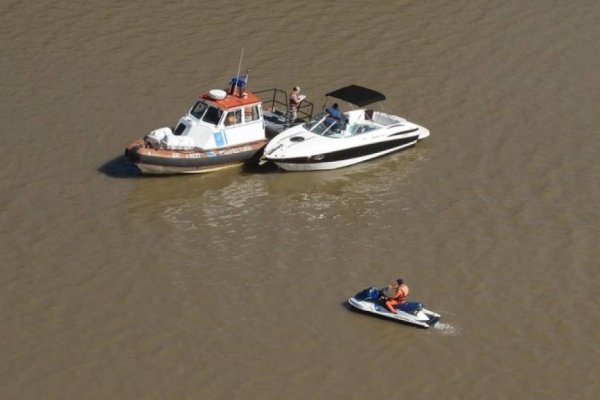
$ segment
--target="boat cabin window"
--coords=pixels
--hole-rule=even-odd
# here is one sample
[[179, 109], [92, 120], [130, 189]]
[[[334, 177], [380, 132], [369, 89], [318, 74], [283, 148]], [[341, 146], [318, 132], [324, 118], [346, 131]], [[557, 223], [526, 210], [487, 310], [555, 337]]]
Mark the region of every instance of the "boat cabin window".
[[244, 112], [245, 123], [246, 122], [250, 122], [259, 119], [258, 107], [259, 106], [255, 105], [253, 106], [249, 106], [245, 107]]
[[221, 119], [223, 112], [219, 109], [215, 107], [211, 106], [208, 106], [208, 108], [205, 113], [202, 119], [202, 121], [215, 125], [217, 125]]
[[241, 123], [241, 109], [237, 109], [239, 110], [234, 110], [229, 112], [225, 120], [225, 126], [230, 126], [235, 125]]
[[201, 119], [205, 111], [206, 111], [207, 105], [204, 101], [200, 101], [195, 104], [190, 113], [197, 119]]
[[179, 123], [175, 129], [173, 133], [177, 136], [181, 135], [185, 130], [187, 126], [185, 124], [181, 123]]

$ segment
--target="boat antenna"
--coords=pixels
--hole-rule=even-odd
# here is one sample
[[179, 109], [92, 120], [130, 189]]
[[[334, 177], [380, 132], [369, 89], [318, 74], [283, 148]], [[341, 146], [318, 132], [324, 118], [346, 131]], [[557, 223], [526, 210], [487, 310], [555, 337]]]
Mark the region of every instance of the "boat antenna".
[[[241, 65], [243, 57], [243, 48], [242, 46], [240, 57], [236, 79], [235, 85], [237, 86], [239, 84], [239, 80]], [[240, 96], [241, 94], [241, 90], [240, 91]], [[241, 87], [239, 88], [241, 89]]]

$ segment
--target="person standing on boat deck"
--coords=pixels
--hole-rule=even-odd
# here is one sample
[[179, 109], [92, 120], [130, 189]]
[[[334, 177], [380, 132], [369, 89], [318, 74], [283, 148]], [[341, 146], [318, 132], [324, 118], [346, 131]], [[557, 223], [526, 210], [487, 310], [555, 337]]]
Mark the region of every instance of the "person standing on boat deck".
[[290, 95], [289, 100], [289, 104], [290, 118], [291, 116], [290, 123], [296, 121], [298, 108], [302, 100], [303, 100], [307, 97], [300, 94], [300, 86], [294, 86]]
[[393, 313], [396, 315], [397, 311], [394, 306], [406, 303], [409, 294], [409, 290], [408, 286], [404, 283], [403, 279], [400, 278], [396, 280], [396, 285], [389, 285], [388, 288], [396, 290], [394, 296], [388, 297], [385, 303], [386, 307]]

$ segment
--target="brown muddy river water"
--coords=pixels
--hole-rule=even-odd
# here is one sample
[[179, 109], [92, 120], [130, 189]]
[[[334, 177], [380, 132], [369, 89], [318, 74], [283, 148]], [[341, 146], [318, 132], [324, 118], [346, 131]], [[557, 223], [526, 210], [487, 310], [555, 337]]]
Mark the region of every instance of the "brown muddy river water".
[[[28, 2], [5, 0], [0, 15], [0, 110], [2, 154], [0, 158], [0, 355], [0, 399], [596, 399], [600, 390], [600, 310], [598, 265], [600, 228], [600, 4], [596, 1], [399, 1], [217, 2], [107, 1], [101, 4], [62, 1]], [[411, 149], [342, 170], [306, 173], [236, 168], [210, 175], [143, 178], [122, 157], [125, 145], [155, 128], [174, 125], [202, 91], [223, 86], [236, 72], [242, 47], [252, 89], [299, 86], [320, 107], [324, 93], [353, 83], [385, 92], [385, 110], [426, 126], [432, 135]], [[427, 331], [349, 311], [343, 303], [361, 288], [386, 284], [400, 276], [411, 286], [411, 298], [442, 314], [442, 324]]]

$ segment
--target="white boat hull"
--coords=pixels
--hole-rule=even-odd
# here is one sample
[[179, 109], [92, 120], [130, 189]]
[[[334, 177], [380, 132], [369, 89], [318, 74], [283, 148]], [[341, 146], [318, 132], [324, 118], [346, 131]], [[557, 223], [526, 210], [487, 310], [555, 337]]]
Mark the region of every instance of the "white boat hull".
[[299, 163], [288, 163], [271, 159], [270, 161], [274, 162], [277, 166], [287, 171], [299, 172], [300, 171], [331, 170], [346, 167], [379, 157], [414, 146], [417, 142], [417, 139], [415, 141], [405, 144], [380, 152], [358, 157], [346, 159], [345, 160], [329, 162]]
[[365, 119], [367, 113], [363, 110], [355, 110], [346, 114], [350, 122], [343, 124], [335, 122], [329, 122], [331, 118], [324, 114], [320, 114], [313, 120], [305, 124], [288, 129], [278, 135], [268, 143], [265, 149], [263, 159], [272, 162], [281, 168], [288, 171], [303, 171], [330, 170], [349, 166], [370, 160], [414, 146], [418, 141], [428, 137], [430, 133], [428, 129], [408, 121], [400, 117], [382, 113], [376, 113], [373, 119]]

